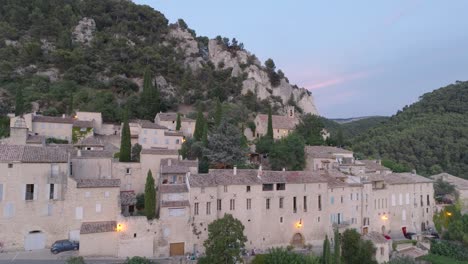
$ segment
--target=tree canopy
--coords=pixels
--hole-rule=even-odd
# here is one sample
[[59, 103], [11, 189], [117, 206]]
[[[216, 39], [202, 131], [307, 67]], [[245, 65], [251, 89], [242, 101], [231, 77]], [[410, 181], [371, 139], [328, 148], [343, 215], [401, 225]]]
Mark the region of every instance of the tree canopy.
[[199, 260], [199, 263], [204, 264], [219, 263], [234, 264], [241, 259], [241, 249], [244, 248], [247, 239], [244, 233], [244, 227], [241, 221], [240, 221], [229, 214], [225, 214], [223, 218], [218, 219], [212, 222], [208, 226], [208, 239], [203, 243], [206, 249], [205, 253], [206, 255]]
[[442, 170], [457, 176], [468, 178], [468, 139], [465, 135], [468, 135], [468, 82], [461, 82], [457, 82], [421, 96], [418, 102], [404, 108], [385, 122], [356, 137], [352, 142], [352, 149], [356, 152], [368, 157], [380, 157], [391, 160], [410, 168], [414, 168], [419, 174], [428, 175], [440, 172]]

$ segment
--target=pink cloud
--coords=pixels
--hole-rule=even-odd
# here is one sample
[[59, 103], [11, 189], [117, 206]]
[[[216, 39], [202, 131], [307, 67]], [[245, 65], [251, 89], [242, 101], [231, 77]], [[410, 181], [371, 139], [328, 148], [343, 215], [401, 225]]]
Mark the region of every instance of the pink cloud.
[[336, 85], [344, 83], [358, 79], [365, 78], [369, 76], [374, 72], [372, 71], [365, 71], [361, 72], [358, 72], [350, 74], [342, 75], [333, 77], [313, 83], [308, 85], [306, 83], [305, 87], [309, 90], [314, 90]]

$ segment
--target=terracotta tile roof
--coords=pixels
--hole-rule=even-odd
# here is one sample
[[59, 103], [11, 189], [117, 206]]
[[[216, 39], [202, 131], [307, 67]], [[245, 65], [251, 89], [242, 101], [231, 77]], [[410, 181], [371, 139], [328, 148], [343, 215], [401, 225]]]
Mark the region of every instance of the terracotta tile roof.
[[159, 188], [159, 191], [162, 193], [181, 193], [188, 192], [188, 189], [186, 184], [161, 184]]
[[190, 171], [189, 167], [178, 165], [173, 165], [169, 166], [165, 165], [161, 165], [161, 173], [164, 174], [171, 174], [169, 173], [178, 174], [184, 174]]
[[89, 234], [96, 233], [111, 232], [115, 232], [117, 224], [116, 221], [101, 221], [97, 222], [83, 222], [80, 229], [80, 234]]
[[152, 148], [150, 149], [142, 149], [141, 154], [158, 155], [174, 155], [178, 156], [179, 154], [178, 150], [172, 149], [153, 148]]
[[447, 173], [442, 173], [435, 175], [429, 177], [433, 179], [433, 180], [437, 180], [441, 178], [443, 181], [448, 182], [454, 185], [455, 185], [456, 188], [462, 190], [468, 190], [468, 180], [458, 177], [452, 175]]
[[182, 137], [184, 136], [183, 132], [179, 131], [164, 131], [164, 135], [167, 136], [171, 136]]
[[[171, 113], [159, 113], [155, 116], [160, 118], [158, 119], [161, 121], [176, 121], [177, 119], [177, 113], [173, 113], [173, 112]], [[181, 117], [181, 121], [184, 122], [195, 122], [195, 120], [185, 117], [182, 114]]]
[[434, 181], [430, 179], [416, 174], [410, 173], [390, 173], [392, 174], [387, 174], [383, 176], [386, 183], [391, 184], [402, 184], [421, 183], [430, 183], [434, 182]]
[[137, 201], [136, 196], [137, 195], [133, 192], [135, 191], [121, 191], [120, 194], [120, 199], [121, 205], [127, 206], [131, 205], [135, 205]]
[[366, 171], [370, 172], [371, 170], [372, 172], [379, 171], [390, 171], [390, 169], [380, 164], [379, 164], [377, 160], [358, 160], [360, 161], [355, 161], [358, 162], [363, 163], [366, 168]]
[[120, 188], [120, 179], [76, 179], [77, 184], [77, 188]]
[[257, 185], [267, 183], [286, 183], [293, 184], [314, 183], [327, 182], [327, 178], [319, 172], [313, 171], [262, 171], [260, 177], [258, 177], [258, 170], [250, 170], [238, 169], [236, 175], [233, 174], [233, 170], [211, 170], [206, 174], [201, 174], [191, 175], [189, 178], [190, 187], [212, 187], [222, 185]]
[[161, 203], [161, 207], [188, 207], [190, 205], [189, 201], [185, 200], [181, 201], [162, 201]]
[[[296, 117], [292, 117], [277, 115], [272, 115], [272, 123], [273, 129], [284, 129], [293, 130], [295, 127], [299, 122], [299, 121]], [[260, 121], [266, 125], [263, 126], [267, 127], [268, 119], [268, 115], [263, 114], [259, 114], [258, 117]]]
[[387, 243], [388, 241], [382, 234], [374, 231], [372, 231], [363, 236], [364, 241], [365, 240], [369, 240], [373, 242], [374, 244], [378, 244]]
[[103, 143], [102, 143], [101, 139], [97, 138], [93, 136], [91, 136], [83, 139], [74, 145], [77, 146], [95, 146], [104, 147]]
[[33, 117], [33, 122], [53, 123], [74, 124], [75, 119], [71, 117], [64, 117], [46, 116], [39, 116], [37, 115]]
[[182, 160], [174, 158], [163, 158], [165, 159], [161, 159], [161, 165], [165, 165], [169, 166], [169, 159], [171, 165], [176, 165], [188, 167], [194, 167], [198, 168], [198, 160]]
[[306, 154], [311, 157], [318, 158], [328, 158], [333, 159], [335, 158], [334, 154], [353, 154], [353, 152], [351, 151], [335, 147], [327, 146], [306, 146], [305, 149]]
[[93, 126], [93, 121], [89, 121], [75, 120], [73, 124], [73, 127], [84, 128], [92, 128]]
[[160, 129], [164, 130], [168, 129], [167, 127], [159, 125], [150, 121], [146, 120], [139, 120], [139, 122], [142, 128], [149, 129]]
[[0, 145], [0, 162], [14, 162], [12, 161], [27, 163], [65, 163], [68, 159], [68, 155], [65, 149], [60, 147], [51, 147], [19, 145]]

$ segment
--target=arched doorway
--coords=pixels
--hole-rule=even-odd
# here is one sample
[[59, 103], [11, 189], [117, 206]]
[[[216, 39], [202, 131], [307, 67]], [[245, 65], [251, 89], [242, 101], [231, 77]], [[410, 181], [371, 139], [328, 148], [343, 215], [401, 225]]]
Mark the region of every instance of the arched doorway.
[[298, 233], [294, 234], [294, 235], [292, 239], [291, 245], [293, 245], [295, 247], [303, 247], [304, 245], [304, 238], [302, 234]]
[[33, 230], [35, 231], [31, 231], [25, 236], [24, 245], [24, 249], [27, 250], [31, 250], [44, 249], [45, 247], [46, 236], [45, 235], [42, 231], [38, 230]]

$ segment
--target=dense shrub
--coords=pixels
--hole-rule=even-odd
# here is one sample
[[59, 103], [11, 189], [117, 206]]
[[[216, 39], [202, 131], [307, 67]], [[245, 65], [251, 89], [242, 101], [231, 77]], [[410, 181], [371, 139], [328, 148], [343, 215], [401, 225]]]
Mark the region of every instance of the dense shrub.
[[468, 261], [468, 250], [459, 243], [450, 241], [442, 240], [438, 241], [432, 241], [431, 246], [430, 253], [438, 255], [446, 256], [457, 260], [464, 261]]

